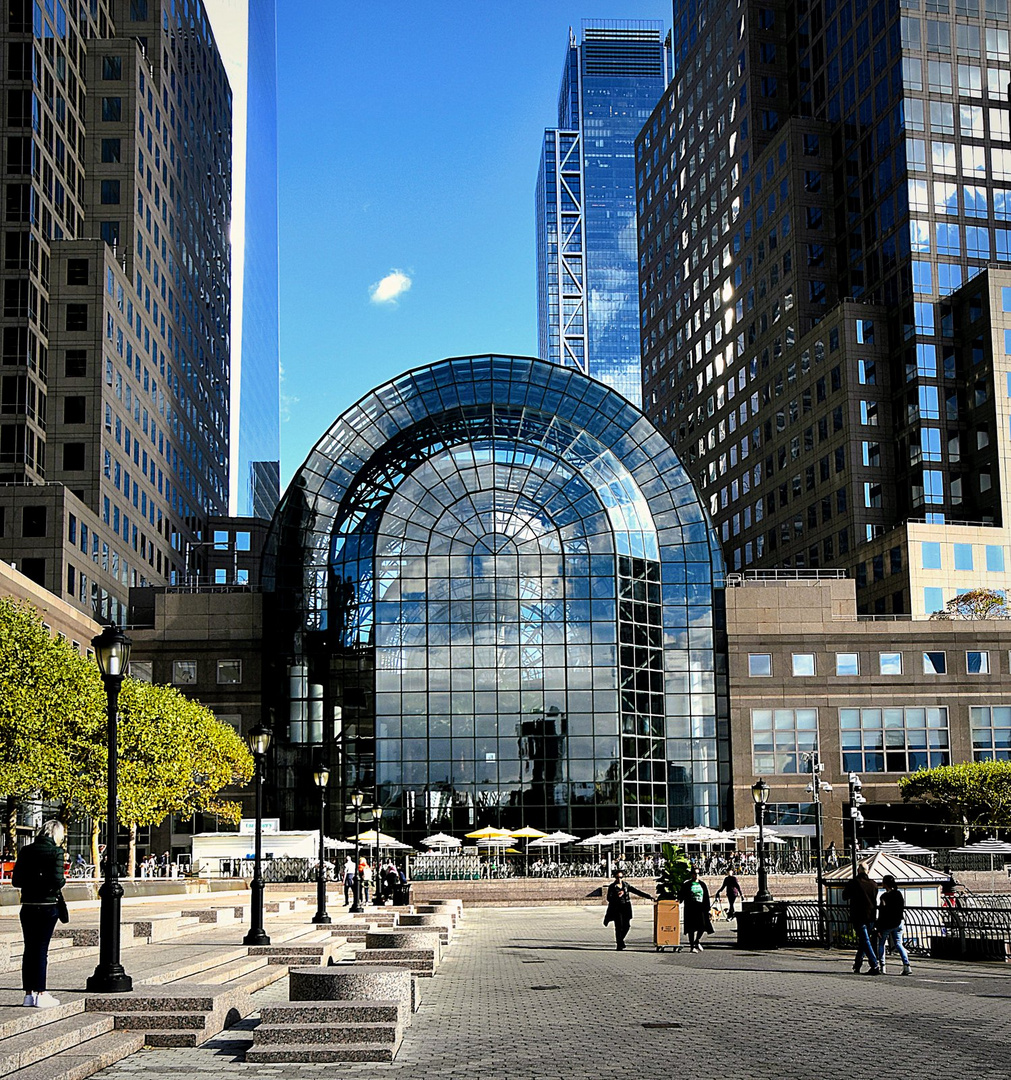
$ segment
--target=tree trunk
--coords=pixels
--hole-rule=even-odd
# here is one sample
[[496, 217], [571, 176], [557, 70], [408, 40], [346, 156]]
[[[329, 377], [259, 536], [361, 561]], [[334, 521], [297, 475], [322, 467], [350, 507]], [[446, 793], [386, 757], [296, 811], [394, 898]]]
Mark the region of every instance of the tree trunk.
[[90, 860], [93, 866], [93, 872], [96, 880], [101, 877], [100, 862], [99, 840], [100, 830], [100, 823], [98, 819], [93, 818], [91, 822], [90, 851]]
[[9, 859], [16, 859], [17, 851], [16, 830], [17, 814], [19, 802], [15, 796], [9, 794], [6, 799], [6, 808], [3, 838], [3, 849]]
[[128, 855], [126, 871], [126, 877], [135, 877], [136, 867], [137, 833], [137, 827], [136, 823], [131, 823], [129, 827]]

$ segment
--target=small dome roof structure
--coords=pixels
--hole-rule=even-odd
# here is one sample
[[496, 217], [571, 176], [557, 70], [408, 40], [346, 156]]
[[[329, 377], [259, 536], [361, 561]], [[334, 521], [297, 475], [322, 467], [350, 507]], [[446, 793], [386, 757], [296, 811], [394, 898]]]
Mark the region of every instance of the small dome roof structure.
[[[871, 879], [879, 883], [887, 873], [894, 877], [898, 885], [918, 885], [922, 886], [939, 885], [948, 880], [949, 875], [900, 857], [891, 853], [879, 851], [865, 858], [858, 860], [858, 867], [864, 868]], [[825, 884], [833, 885], [845, 884], [852, 876], [852, 866], [848, 863], [824, 875]]]

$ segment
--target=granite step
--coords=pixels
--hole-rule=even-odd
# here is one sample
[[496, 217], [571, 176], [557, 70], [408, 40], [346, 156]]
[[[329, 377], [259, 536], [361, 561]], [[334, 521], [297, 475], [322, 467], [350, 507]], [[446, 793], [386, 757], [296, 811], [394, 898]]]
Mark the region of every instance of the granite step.
[[[419, 958], [407, 958], [393, 955], [387, 956], [376, 956], [377, 950], [366, 950], [356, 953], [355, 961], [370, 965], [399, 968], [410, 970], [413, 975], [426, 978], [435, 976], [436, 966], [434, 957], [430, 955], [427, 959]], [[402, 950], [389, 950], [391, 954]]]
[[388, 1044], [351, 1044], [336, 1046], [323, 1046], [312, 1044], [297, 1044], [254, 1046], [246, 1051], [246, 1063], [392, 1063], [399, 1048], [399, 1043]]
[[367, 1043], [372, 1044], [399, 1044], [402, 1039], [402, 1029], [399, 1022], [323, 1023], [265, 1025], [261, 1023], [253, 1032], [254, 1047], [294, 1044], [332, 1044], [339, 1045]]
[[82, 1080], [108, 1067], [142, 1049], [144, 1045], [144, 1036], [140, 1033], [112, 1031], [73, 1046], [54, 1055], [7, 1074], [3, 1080]]
[[204, 1030], [207, 1025], [208, 1013], [198, 1012], [187, 1012], [162, 1011], [158, 1012], [126, 1012], [115, 1017], [115, 1026], [117, 1030], [145, 1031], [156, 1030]]
[[221, 925], [233, 923], [242, 919], [244, 914], [244, 908], [231, 906], [226, 907], [194, 909], [184, 910], [182, 916], [188, 918], [196, 918], [200, 924], [211, 923]]
[[84, 1013], [84, 1000], [79, 998], [71, 1001], [64, 1001], [60, 1005], [44, 1010], [29, 1008], [14, 1008], [0, 1023], [0, 1043], [8, 1039], [47, 1025], [64, 1018]]
[[396, 1023], [400, 1021], [400, 1007], [396, 1001], [346, 1000], [326, 1000], [322, 1001], [302, 1001], [262, 1007], [260, 1011], [261, 1025], [321, 1023], [325, 1024]]
[[[0, 1076], [5, 1076], [114, 1030], [113, 1018], [108, 1015], [90, 1015], [79, 1013], [61, 1018], [22, 1031], [14, 1038], [6, 1040], [0, 1047]], [[49, 1010], [29, 1010], [24, 1011], [45, 1015]]]

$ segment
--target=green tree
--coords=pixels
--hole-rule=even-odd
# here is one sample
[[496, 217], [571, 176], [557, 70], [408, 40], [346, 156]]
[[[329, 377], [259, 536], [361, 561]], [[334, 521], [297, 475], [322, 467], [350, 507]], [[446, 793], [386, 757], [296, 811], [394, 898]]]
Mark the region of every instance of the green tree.
[[5, 847], [12, 852], [15, 846], [15, 826], [18, 803], [30, 797], [72, 804], [87, 781], [80, 769], [81, 757], [100, 735], [104, 696], [97, 668], [77, 652], [66, 640], [54, 636], [43, 626], [40, 614], [28, 604], [4, 597], [0, 601], [0, 794], [6, 798]]
[[978, 761], [920, 770], [899, 780], [899, 787], [904, 801], [921, 801], [929, 804], [952, 823], [974, 826], [978, 829], [1011, 828], [1011, 761]]
[[663, 861], [657, 881], [657, 898], [667, 900], [677, 900], [681, 888], [691, 872], [691, 862], [679, 846], [666, 842], [661, 845]]
[[[126, 678], [119, 697], [118, 782], [120, 822], [130, 830], [128, 873], [133, 873], [137, 826], [160, 824], [169, 813], [189, 818], [196, 812], [208, 812], [237, 822], [241, 809], [238, 803], [218, 798], [224, 788], [245, 783], [252, 777], [253, 759], [245, 743], [231, 727], [218, 721], [210, 710], [171, 687]], [[92, 747], [87, 763], [81, 763], [91, 783], [78, 796], [82, 805], [96, 821], [106, 817], [106, 752], [104, 742]]]
[[963, 593], [946, 602], [942, 610], [932, 613], [930, 618], [934, 620], [987, 620], [1000, 619], [1005, 620], [1011, 618], [1011, 612], [1008, 608], [1005, 597], [1000, 593], [988, 589], [980, 588]]

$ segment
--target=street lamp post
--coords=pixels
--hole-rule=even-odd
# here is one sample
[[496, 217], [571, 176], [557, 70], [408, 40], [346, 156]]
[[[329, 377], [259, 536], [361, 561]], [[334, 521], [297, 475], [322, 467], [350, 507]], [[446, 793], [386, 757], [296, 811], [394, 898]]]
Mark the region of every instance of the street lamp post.
[[100, 957], [94, 973], [87, 981], [87, 990], [92, 992], [117, 993], [132, 991], [132, 980], [125, 972], [120, 960], [121, 902], [124, 891], [119, 880], [117, 844], [118, 836], [118, 697], [129, 659], [132, 642], [116, 625], [109, 625], [91, 642], [107, 694], [107, 739], [108, 761], [107, 786], [107, 826], [105, 878], [100, 890]]
[[355, 836], [354, 855], [355, 869], [354, 874], [353, 903], [350, 909], [351, 914], [361, 913], [363, 909], [360, 899], [361, 893], [361, 876], [359, 872], [360, 844], [360, 816], [365, 794], [356, 786], [350, 797], [355, 814]]
[[768, 801], [770, 790], [769, 786], [764, 779], [759, 779], [752, 787], [752, 793], [755, 804], [759, 828], [759, 842], [758, 891], [755, 897], [755, 903], [769, 903], [774, 899], [768, 889], [768, 881], [765, 857], [764, 829], [765, 807]]
[[320, 813], [319, 860], [317, 879], [317, 911], [312, 920], [316, 924], [331, 924], [331, 919], [327, 912], [325, 857], [325, 824], [326, 790], [329, 778], [329, 768], [326, 764], [322, 764], [314, 771], [314, 780], [321, 794]]
[[247, 735], [247, 741], [254, 756], [255, 768], [254, 778], [255, 790], [255, 820], [254, 873], [251, 885], [251, 905], [250, 928], [243, 940], [244, 945], [270, 945], [270, 939], [264, 930], [263, 916], [264, 883], [262, 875], [261, 857], [262, 851], [262, 788], [264, 781], [263, 770], [265, 758], [273, 736], [270, 729], [261, 724], [253, 728]]
[[823, 867], [823, 826], [821, 792], [832, 792], [832, 785], [822, 780], [821, 777], [826, 765], [820, 761], [818, 750], [804, 753], [804, 759], [810, 764], [812, 779], [807, 789], [812, 795], [815, 806], [815, 831], [818, 917], [818, 928], [819, 942], [827, 947], [831, 944], [828, 939], [824, 896]]

